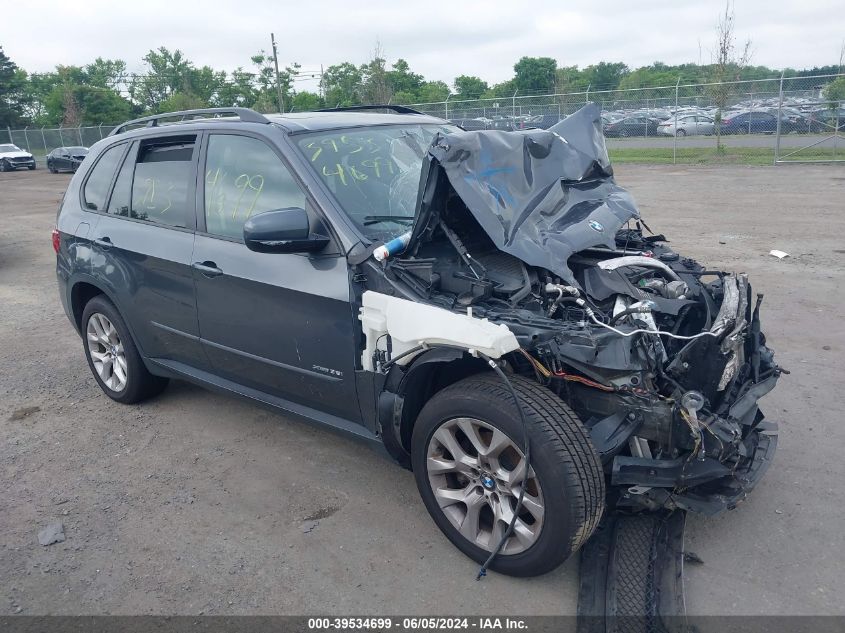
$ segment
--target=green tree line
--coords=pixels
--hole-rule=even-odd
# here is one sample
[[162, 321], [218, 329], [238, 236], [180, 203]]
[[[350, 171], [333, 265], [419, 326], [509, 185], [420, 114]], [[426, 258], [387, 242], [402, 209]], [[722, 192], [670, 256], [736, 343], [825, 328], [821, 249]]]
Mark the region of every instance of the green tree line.
[[[264, 112], [295, 111], [368, 103], [408, 104], [484, 98], [501, 98], [522, 95], [614, 90], [674, 85], [680, 77], [682, 83], [706, 83], [713, 80], [716, 72], [713, 65], [692, 64], [670, 65], [658, 62], [634, 69], [622, 62], [601, 62], [581, 68], [577, 66], [561, 66], [551, 57], [523, 57], [514, 64], [512, 78], [493, 85], [475, 75], [457, 75], [451, 86], [440, 80], [430, 80], [412, 71], [407, 61], [401, 58], [389, 64], [379, 46], [365, 64], [343, 62], [326, 67], [320, 76], [319, 92], [295, 89], [302, 76], [300, 64], [294, 63], [280, 71], [278, 88], [272, 57], [262, 50], [251, 57], [247, 65], [228, 72], [194, 64], [182, 51], [162, 47], [149, 51], [142, 59], [144, 70], [130, 73], [124, 60], [98, 58], [83, 66], [57, 65], [52, 72], [30, 73], [16, 65], [0, 48], [0, 127], [114, 124], [141, 115], [195, 108], [245, 106]], [[781, 71], [762, 66], [736, 67], [731, 79], [751, 80], [778, 77]], [[786, 76], [795, 77], [839, 73], [839, 64], [800, 70], [786, 69]]]

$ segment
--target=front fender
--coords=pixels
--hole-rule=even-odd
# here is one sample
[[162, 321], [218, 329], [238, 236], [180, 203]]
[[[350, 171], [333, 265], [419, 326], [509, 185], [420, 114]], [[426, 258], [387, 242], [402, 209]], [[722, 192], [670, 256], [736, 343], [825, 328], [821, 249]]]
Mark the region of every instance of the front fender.
[[393, 365], [388, 373], [382, 390], [378, 396], [377, 416], [380, 433], [386, 449], [401, 466], [410, 469], [410, 442], [413, 426], [420, 411], [425, 404], [436, 392], [461, 379], [484, 370], [486, 366], [484, 362], [459, 349], [440, 347], [430, 349], [416, 356], [410, 364], [403, 366]]

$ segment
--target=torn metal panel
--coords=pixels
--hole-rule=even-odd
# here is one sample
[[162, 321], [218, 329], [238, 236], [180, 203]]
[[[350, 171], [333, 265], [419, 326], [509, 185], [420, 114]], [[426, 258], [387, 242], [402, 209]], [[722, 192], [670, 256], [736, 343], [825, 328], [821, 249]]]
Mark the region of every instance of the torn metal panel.
[[[566, 262], [573, 253], [594, 246], [615, 247], [616, 232], [628, 221], [640, 217], [631, 195], [614, 182], [601, 130], [600, 110], [591, 103], [549, 130], [529, 130], [520, 132], [484, 131], [460, 132], [438, 135], [429, 149], [430, 164], [426, 179], [433, 188], [439, 183], [438, 172], [443, 171], [452, 187], [497, 247], [530, 265], [545, 268], [572, 284], [576, 282]], [[432, 191], [423, 195], [418, 215], [427, 215], [426, 199], [435, 200], [438, 195]], [[418, 237], [426, 223], [426, 217], [420, 217], [411, 240]]]
[[603, 462], [607, 462], [627, 445], [629, 439], [639, 429], [643, 422], [643, 418], [632, 412], [628, 414], [617, 411], [590, 427], [590, 436], [595, 448]]
[[612, 485], [636, 485], [654, 487], [668, 487], [672, 488], [694, 486], [701, 483], [723, 477], [730, 474], [730, 470], [715, 459], [707, 458], [703, 460], [695, 459], [678, 458], [671, 460], [656, 460], [649, 458], [629, 456], [616, 456], [613, 461], [612, 477], [611, 481]]

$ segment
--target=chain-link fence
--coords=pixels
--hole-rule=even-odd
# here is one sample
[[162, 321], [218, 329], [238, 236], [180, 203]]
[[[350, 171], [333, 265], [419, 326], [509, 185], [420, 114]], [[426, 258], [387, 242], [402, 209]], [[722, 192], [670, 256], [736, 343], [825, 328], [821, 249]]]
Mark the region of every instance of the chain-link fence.
[[[845, 74], [696, 84], [678, 82], [669, 86], [620, 90], [593, 90], [541, 95], [513, 95], [500, 98], [464, 100], [450, 98], [440, 103], [410, 104], [417, 110], [459, 123], [466, 129], [501, 129], [548, 128], [589, 102], [595, 102], [601, 107], [610, 158], [615, 162], [768, 164], [801, 161], [845, 162]], [[40, 161], [55, 147], [80, 145], [89, 146], [107, 135], [116, 122], [95, 126], [0, 130], [0, 143], [10, 142], [30, 152]]]
[[845, 161], [845, 75], [818, 75], [807, 77], [786, 77], [758, 80], [697, 84], [686, 84], [678, 80], [675, 85], [623, 90], [594, 90], [542, 95], [521, 95], [517, 92], [505, 98], [462, 100], [451, 99], [438, 103], [410, 104], [414, 109], [458, 123], [467, 129], [501, 129], [548, 128], [590, 101], [600, 105], [609, 155], [615, 162], [719, 163], [768, 164], [793, 161]]
[[38, 163], [43, 163], [48, 153], [56, 148], [63, 147], [90, 146], [108, 135], [115, 125], [104, 125], [93, 126], [63, 127], [56, 128], [38, 127], [29, 127], [22, 129], [0, 129], [0, 144], [10, 143], [32, 154]]

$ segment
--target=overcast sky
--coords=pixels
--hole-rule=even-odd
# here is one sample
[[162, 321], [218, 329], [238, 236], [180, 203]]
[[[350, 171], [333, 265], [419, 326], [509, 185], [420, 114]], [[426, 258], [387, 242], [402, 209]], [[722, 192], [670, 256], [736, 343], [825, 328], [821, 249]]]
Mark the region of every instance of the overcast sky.
[[[457, 74], [477, 75], [493, 84], [513, 75], [513, 64], [523, 55], [552, 57], [561, 65], [585, 66], [598, 61], [623, 61], [633, 68], [659, 60], [667, 63], [710, 62], [718, 16], [725, 6], [721, 0], [608, 0], [575, 3], [558, 0], [509, 1], [485, 0], [402, 2], [395, 0], [324, 0], [289, 2], [285, 0], [248, 0], [196, 3], [171, 0], [82, 0], [75, 2], [35, 0], [3, 0], [0, 45], [17, 64], [31, 72], [51, 70], [56, 64], [85, 64], [98, 56], [125, 59], [130, 70], [143, 71], [142, 56], [152, 47], [180, 48], [194, 63], [227, 70], [250, 66], [249, 57], [262, 48], [269, 49], [270, 30], [276, 32], [281, 66], [297, 60], [306, 72], [343, 61], [365, 62], [379, 39], [388, 60], [407, 59], [413, 71], [451, 84]], [[838, 63], [845, 32], [844, 0], [737, 0], [735, 5], [737, 41], [753, 40], [753, 64], [799, 68]], [[312, 88], [306, 83], [298, 82], [297, 89]]]

